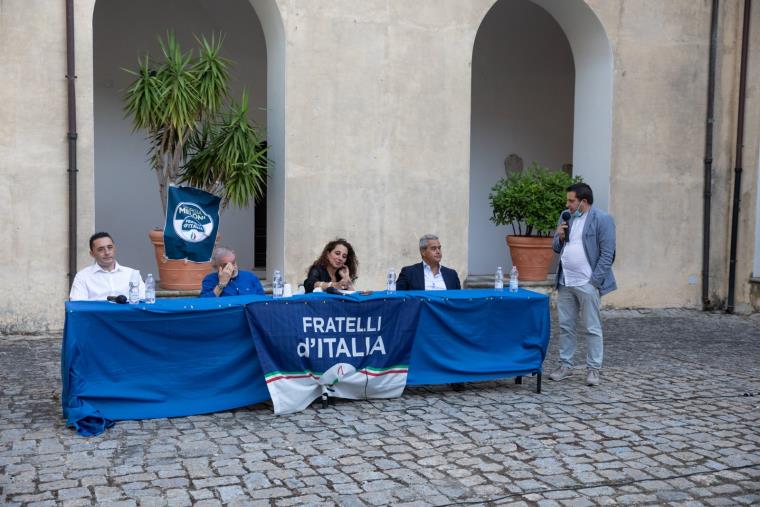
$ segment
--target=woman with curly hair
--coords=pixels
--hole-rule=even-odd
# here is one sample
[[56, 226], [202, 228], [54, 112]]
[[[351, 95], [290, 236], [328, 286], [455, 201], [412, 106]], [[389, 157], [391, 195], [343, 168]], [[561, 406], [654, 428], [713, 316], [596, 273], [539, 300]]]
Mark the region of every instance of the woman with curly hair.
[[339, 238], [326, 244], [320, 256], [310, 267], [304, 285], [305, 291], [310, 294], [315, 288], [326, 289], [332, 287], [345, 290], [353, 290], [353, 282], [357, 277], [359, 263], [352, 246], [345, 239]]

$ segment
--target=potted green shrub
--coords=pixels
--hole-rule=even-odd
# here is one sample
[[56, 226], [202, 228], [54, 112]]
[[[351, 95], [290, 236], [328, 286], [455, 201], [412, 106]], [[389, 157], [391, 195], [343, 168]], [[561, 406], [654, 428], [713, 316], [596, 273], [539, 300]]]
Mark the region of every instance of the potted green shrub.
[[581, 180], [580, 176], [573, 177], [562, 171], [552, 171], [534, 162], [530, 167], [520, 172], [513, 173], [498, 181], [492, 188], [489, 199], [492, 210], [491, 221], [498, 225], [510, 225], [513, 233], [506, 238], [513, 264], [517, 266], [521, 280], [538, 281], [546, 279], [553, 254], [551, 247], [553, 233], [556, 228], [559, 215], [565, 207], [566, 199], [566, 187]]
[[[134, 130], [144, 130], [150, 145], [148, 156], [151, 165], [157, 176], [159, 193], [165, 218], [168, 188], [170, 184], [186, 184], [217, 195], [221, 198], [220, 213], [229, 205], [244, 207], [263, 195], [267, 166], [266, 147], [258, 128], [248, 119], [248, 98], [245, 91], [239, 103], [229, 100], [229, 61], [221, 56], [223, 37], [197, 38], [197, 57], [192, 50], [184, 53], [172, 32], [168, 32], [165, 39], [159, 38], [162, 55], [161, 60], [153, 60], [149, 55], [139, 59], [137, 70], [124, 69], [136, 77], [124, 94], [124, 108], [126, 116], [131, 119]], [[209, 269], [208, 263], [191, 263], [166, 260], [163, 250], [163, 235], [160, 230], [150, 232], [156, 251], [161, 287], [168, 289], [190, 289], [200, 287], [200, 282]]]

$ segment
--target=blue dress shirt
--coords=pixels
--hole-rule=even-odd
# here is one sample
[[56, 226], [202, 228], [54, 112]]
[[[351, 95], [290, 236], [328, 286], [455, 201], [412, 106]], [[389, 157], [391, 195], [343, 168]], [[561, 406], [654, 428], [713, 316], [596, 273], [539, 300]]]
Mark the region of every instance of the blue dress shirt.
[[[220, 295], [220, 297], [226, 296], [247, 295], [265, 295], [264, 290], [257, 276], [252, 273], [247, 271], [239, 270], [238, 275], [230, 280]], [[200, 297], [216, 297], [213, 291], [219, 282], [219, 278], [218, 273], [214, 272], [209, 274], [203, 279]]]

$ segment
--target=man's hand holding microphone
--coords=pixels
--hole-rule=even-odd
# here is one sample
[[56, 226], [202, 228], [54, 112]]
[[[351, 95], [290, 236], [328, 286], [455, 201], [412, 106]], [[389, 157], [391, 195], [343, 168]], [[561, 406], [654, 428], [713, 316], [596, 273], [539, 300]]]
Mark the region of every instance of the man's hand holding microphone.
[[560, 237], [563, 242], [567, 242], [569, 239], [569, 221], [571, 217], [571, 213], [565, 209], [561, 215], [561, 221], [556, 230], [556, 232]]

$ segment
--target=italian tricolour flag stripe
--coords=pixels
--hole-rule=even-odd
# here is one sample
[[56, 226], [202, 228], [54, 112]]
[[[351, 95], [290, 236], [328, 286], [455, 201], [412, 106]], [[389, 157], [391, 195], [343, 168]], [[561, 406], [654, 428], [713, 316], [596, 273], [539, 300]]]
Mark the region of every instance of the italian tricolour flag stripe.
[[405, 388], [409, 365], [397, 365], [386, 368], [366, 367], [355, 371], [347, 364], [348, 368], [325, 372], [316, 372], [308, 370], [293, 372], [274, 371], [265, 375], [276, 414], [284, 414], [296, 412], [305, 408], [315, 399], [321, 396], [326, 388], [332, 396], [350, 399], [383, 398], [391, 398], [400, 396]]
[[[293, 372], [272, 371], [264, 376], [267, 383], [275, 382], [275, 381], [287, 379], [310, 378], [318, 380], [323, 376], [324, 372], [316, 372], [309, 370], [303, 370], [305, 371]], [[357, 372], [363, 374], [374, 377], [394, 374], [408, 374], [408, 365], [398, 365], [386, 368], [380, 368], [366, 367]]]

